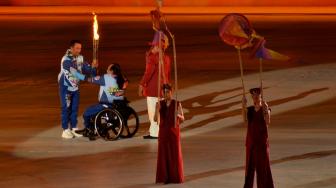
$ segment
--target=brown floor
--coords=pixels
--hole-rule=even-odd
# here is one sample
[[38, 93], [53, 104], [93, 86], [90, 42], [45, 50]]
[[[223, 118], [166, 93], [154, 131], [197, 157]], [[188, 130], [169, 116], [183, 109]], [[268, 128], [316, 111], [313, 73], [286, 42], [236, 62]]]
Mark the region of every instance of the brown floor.
[[[154, 179], [155, 169], [156, 146], [154, 142], [142, 147], [138, 147], [97, 154], [65, 158], [41, 159], [22, 159], [12, 155], [13, 147], [43, 131], [59, 125], [59, 103], [56, 79], [59, 69], [60, 60], [66, 49], [69, 40], [76, 38], [84, 42], [84, 54], [90, 61], [91, 51], [91, 27], [90, 19], [85, 17], [73, 20], [53, 17], [48, 20], [0, 19], [1, 46], [0, 95], [0, 134], [0, 183], [1, 187], [89, 187], [104, 187], [115, 184], [115, 187], [151, 187]], [[272, 159], [276, 183], [282, 187], [326, 187], [336, 186], [334, 164], [328, 169], [324, 157], [335, 161], [335, 142], [329, 134], [336, 132], [334, 119], [336, 100], [334, 99], [313, 106], [274, 116], [271, 131]], [[169, 24], [176, 37], [179, 68], [179, 86], [183, 88], [197, 84], [229, 78], [239, 75], [236, 53], [232, 48], [222, 43], [216, 33], [220, 16], [214, 16], [196, 21], [189, 16], [173, 17]], [[313, 15], [311, 21], [288, 16], [267, 16], [264, 22], [261, 16], [250, 16], [257, 32], [266, 37], [270, 48], [291, 56], [293, 60], [289, 62], [265, 62], [265, 71], [315, 64], [335, 62], [334, 49], [335, 42], [336, 16], [327, 16], [317, 19]], [[232, 187], [241, 186], [243, 178], [243, 126], [237, 126], [208, 134], [189, 137], [183, 141], [187, 183], [183, 186], [198, 187], [205, 185]], [[101, 74], [109, 63], [119, 62], [131, 80], [127, 94], [131, 102], [140, 98], [136, 94], [137, 85], [144, 69], [144, 54], [147, 48], [147, 42], [152, 39], [151, 24], [148, 17], [137, 17], [135, 21], [127, 21], [110, 16], [101, 16], [100, 68]], [[88, 105], [95, 103], [98, 88], [84, 83], [81, 87], [80, 115]], [[329, 178], [315, 178], [314, 173], [304, 174], [311, 160], [319, 158], [323, 161], [311, 161], [312, 165]], [[247, 73], [256, 72], [257, 65], [254, 60], [244, 62]], [[296, 171], [304, 180], [297, 182], [289, 175]], [[200, 109], [189, 112], [191, 116], [200, 113]], [[222, 176], [233, 181], [222, 182]], [[143, 125], [142, 134], [149, 125]], [[227, 137], [221, 137], [224, 131]]]

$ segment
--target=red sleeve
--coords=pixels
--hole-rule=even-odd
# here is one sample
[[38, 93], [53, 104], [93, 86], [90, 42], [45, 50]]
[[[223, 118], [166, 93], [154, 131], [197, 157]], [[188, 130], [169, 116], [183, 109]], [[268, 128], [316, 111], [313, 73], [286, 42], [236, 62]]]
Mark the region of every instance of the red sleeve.
[[146, 67], [145, 72], [141, 81], [140, 80], [140, 85], [145, 86], [146, 86], [148, 82], [151, 78], [154, 73], [155, 69], [155, 56], [151, 54], [146, 54]]

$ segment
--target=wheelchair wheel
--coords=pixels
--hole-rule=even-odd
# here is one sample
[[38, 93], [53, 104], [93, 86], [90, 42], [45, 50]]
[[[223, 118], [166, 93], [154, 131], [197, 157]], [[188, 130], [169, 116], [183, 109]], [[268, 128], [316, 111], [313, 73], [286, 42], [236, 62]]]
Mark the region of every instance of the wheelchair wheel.
[[116, 110], [112, 109], [104, 109], [96, 115], [94, 123], [95, 127], [95, 129], [98, 135], [106, 140], [114, 140], [118, 139], [123, 130], [123, 123], [121, 114]]
[[134, 109], [128, 106], [127, 106], [124, 113], [123, 114], [124, 120], [124, 124], [123, 131], [120, 136], [123, 138], [130, 138], [134, 136], [137, 132], [139, 127], [140, 121], [139, 123], [139, 118], [137, 114]]

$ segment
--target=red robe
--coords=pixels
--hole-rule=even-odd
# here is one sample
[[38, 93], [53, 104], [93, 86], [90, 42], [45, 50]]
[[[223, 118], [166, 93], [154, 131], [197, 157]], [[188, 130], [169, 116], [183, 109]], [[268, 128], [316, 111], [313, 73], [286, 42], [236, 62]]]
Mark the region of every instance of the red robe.
[[180, 141], [180, 134], [179, 119], [176, 120], [176, 126], [174, 125], [174, 121], [176, 101], [173, 99], [168, 107], [165, 101], [160, 101], [160, 125], [158, 143], [158, 153], [157, 166], [156, 183], [183, 183], [184, 180], [183, 165], [182, 153]]
[[[140, 82], [140, 86], [141, 84], [144, 88], [143, 95], [147, 97], [158, 97], [158, 80], [159, 66], [158, 68], [159, 62], [159, 53], [154, 54], [150, 52], [149, 51], [146, 55], [146, 67], [145, 72], [141, 81]], [[160, 88], [161, 88], [163, 84], [171, 83], [170, 82], [171, 68], [171, 64], [170, 59], [168, 55], [165, 55], [163, 59], [162, 74], [163, 72], [161, 79], [161, 84]], [[166, 80], [163, 79], [166, 78]]]
[[269, 156], [268, 129], [264, 117], [262, 107], [256, 112], [254, 106], [248, 108], [247, 116], [248, 118], [248, 128], [246, 140], [246, 166], [245, 181], [244, 188], [253, 188], [254, 174], [255, 170], [257, 173], [257, 188], [272, 188], [274, 187], [270, 165]]

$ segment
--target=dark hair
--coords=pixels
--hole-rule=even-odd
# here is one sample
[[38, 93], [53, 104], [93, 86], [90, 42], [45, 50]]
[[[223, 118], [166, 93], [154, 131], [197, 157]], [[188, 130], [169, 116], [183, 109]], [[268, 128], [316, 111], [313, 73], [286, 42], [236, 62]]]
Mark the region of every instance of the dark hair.
[[70, 47], [72, 47], [76, 44], [81, 44], [83, 43], [79, 40], [78, 40], [74, 39], [76, 40], [71, 40], [70, 43]]
[[124, 74], [123, 76], [120, 65], [117, 63], [113, 63], [113, 64], [110, 69], [111, 72], [112, 70], [114, 74], [117, 75], [117, 82], [119, 89], [123, 89], [123, 86], [125, 82]]
[[170, 84], [164, 84], [162, 87], [163, 91], [166, 90], [172, 91], [172, 88]]
[[249, 92], [250, 92], [250, 94], [254, 95], [255, 94], [260, 95], [261, 93], [261, 88], [251, 88]]

